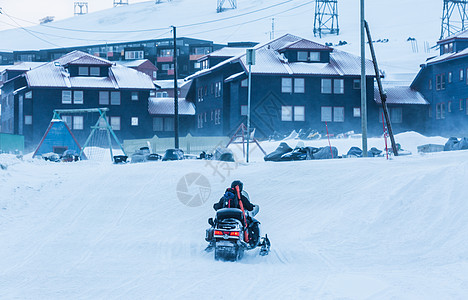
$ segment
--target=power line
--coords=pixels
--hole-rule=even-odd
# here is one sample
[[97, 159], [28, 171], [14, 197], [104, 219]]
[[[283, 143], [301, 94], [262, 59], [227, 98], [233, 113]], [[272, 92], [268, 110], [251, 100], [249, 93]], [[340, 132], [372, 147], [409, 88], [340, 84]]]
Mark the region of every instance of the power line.
[[221, 27], [219, 27], [215, 29], [211, 29], [203, 31], [192, 33], [189, 34], [194, 35], [206, 33], [210, 32], [224, 29], [245, 24], [256, 22], [265, 19], [270, 18], [274, 16], [294, 10], [299, 8], [313, 3], [313, 1], [309, 1], [311, 2], [304, 3], [275, 14], [271, 14], [267, 16], [262, 17], [248, 21], [243, 21], [245, 22], [235, 24], [231, 24], [227, 26]]
[[[14, 18], [18, 20], [32, 24], [54, 29], [60, 30], [77, 32], [94, 33], [103, 33], [101, 34], [110, 33], [130, 33], [147, 32], [165, 30], [167, 29], [167, 27], [147, 29], [133, 30], [105, 31], [107, 30], [94, 30], [76, 29], [59, 27], [45, 24], [40, 24], [20, 18], [8, 15], [3, 9], [3, 13], [10, 18]], [[182, 25], [176, 26], [179, 28], [183, 28], [196, 26], [208, 24], [227, 20], [237, 18], [248, 15], [263, 11], [289, 3], [295, 0], [287, 0], [282, 2], [266, 7], [236, 15], [218, 19], [205, 21], [201, 22]]]
[[[25, 28], [12, 19], [16, 18], [6, 14], [4, 10], [0, 10], [5, 15], [17, 25], [17, 26], [1, 21], [3, 23], [23, 30], [37, 38], [45, 42], [60, 48], [66, 48], [68, 47], [63, 47], [39, 37], [38, 35], [48, 36], [81, 41], [92, 41], [105, 43], [110, 42], [123, 43], [127, 43], [132, 41], [113, 40], [107, 39], [92, 39], [76, 38], [41, 32]], [[193, 35], [202, 34], [242, 25], [252, 23], [291, 11], [313, 3], [313, 1], [309, 1], [282, 11], [265, 16], [235, 24], [230, 24], [226, 26], [210, 29], [188, 34]], [[231, 19], [251, 14], [285, 4], [294, 1], [292, 0], [288, 0], [268, 7], [229, 17], [213, 20], [179, 26], [183, 28], [187, 28]], [[155, 39], [167, 34], [171, 30], [167, 31], [168, 27], [164, 28], [126, 31], [91, 31], [70, 29], [71, 31], [103, 33], [121, 33], [144, 32], [158, 30], [167, 30], [160, 35], [152, 38]], [[50, 26], [45, 26], [57, 29], [69, 30], [68, 29]], [[32, 22], [24, 20], [23, 21], [32, 23]], [[22, 20], [19, 17], [15, 19]]]
[[43, 41], [54, 46], [61, 48], [61, 46], [54, 43], [46, 40], [38, 36], [31, 32], [27, 29], [23, 27], [19, 24], [7, 14], [5, 13], [3, 9], [0, 11], [0, 12], [5, 15], [12, 21], [19, 26], [20, 29], [24, 30], [24, 31], [38, 39]]

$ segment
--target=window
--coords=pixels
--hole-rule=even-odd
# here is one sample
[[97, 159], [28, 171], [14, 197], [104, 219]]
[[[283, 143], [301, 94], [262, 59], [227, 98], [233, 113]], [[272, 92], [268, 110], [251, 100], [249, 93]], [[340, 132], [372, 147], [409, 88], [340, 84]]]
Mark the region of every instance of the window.
[[62, 115], [61, 118], [69, 128], [72, 128], [72, 116], [66, 115]]
[[248, 87], [248, 79], [245, 79], [241, 81], [241, 87]]
[[428, 88], [430, 90], [432, 90], [432, 79], [429, 79]]
[[201, 66], [199, 62], [194, 62], [194, 69], [200, 69]]
[[174, 118], [170, 117], [166, 117], [165, 119], [164, 117], [164, 131], [174, 131]]
[[328, 106], [322, 106], [321, 109], [321, 121], [324, 122], [328, 122], [332, 121], [332, 107]]
[[201, 87], [197, 89], [197, 96], [198, 102], [204, 101], [203, 100], [203, 88]]
[[29, 92], [26, 92], [24, 97], [26, 98], [24, 99], [32, 99], [32, 91], [27, 91]]
[[32, 115], [25, 115], [24, 118], [24, 124], [27, 125], [31, 125], [32, 123]]
[[281, 109], [281, 120], [284, 121], [292, 121], [292, 106], [282, 106]]
[[221, 97], [222, 85], [222, 83], [220, 82], [216, 82], [215, 85], [215, 97]]
[[449, 101], [447, 107], [447, 112], [450, 112], [448, 113], [452, 112], [452, 101]]
[[463, 104], [464, 100], [462, 99], [460, 99], [459, 102], [459, 110], [462, 111], [463, 111]]
[[353, 110], [353, 117], [360, 117], [361, 115], [361, 111], [360, 107], [354, 107]]
[[109, 92], [105, 91], [100, 91], [99, 94], [99, 105], [109, 105]]
[[76, 104], [83, 104], [83, 91], [73, 91], [73, 103]]
[[76, 130], [83, 130], [84, 128], [83, 120], [83, 116], [73, 116], [73, 129]]
[[163, 71], [173, 70], [174, 68], [174, 64], [162, 64], [161, 66]]
[[157, 92], [156, 94], [156, 98], [163, 98], [168, 97], [168, 93], [166, 92]]
[[[216, 109], [215, 112], [215, 125], [217, 125], [221, 124], [221, 111], [220, 109]], [[201, 116], [203, 117], [203, 115]], [[202, 119], [203, 122], [203, 118]]]
[[398, 108], [392, 108], [391, 111], [391, 116], [390, 118], [392, 123], [402, 123], [402, 108], [400, 107], [396, 107]]
[[332, 80], [330, 79], [322, 79], [321, 82], [321, 93], [326, 94], [331, 94], [332, 90], [331, 88], [332, 84]]
[[295, 78], [294, 81], [294, 93], [304, 93], [305, 89], [305, 82], [304, 78]]
[[198, 126], [196, 127], [200, 128], [198, 129], [203, 128], [203, 119], [202, 114], [198, 114], [197, 117], [197, 124]]
[[282, 78], [282, 84], [281, 89], [282, 93], [291, 93], [292, 91], [292, 78]]
[[436, 106], [436, 119], [440, 119], [441, 117], [441, 110], [440, 103], [437, 103]]
[[320, 61], [320, 52], [310, 52], [310, 61], [316, 62]]
[[126, 60], [137, 59], [143, 59], [144, 57], [144, 51], [140, 50], [142, 51], [125, 51], [125, 58]]
[[169, 57], [173, 56], [173, 49], [160, 49], [159, 52], [159, 56], [162, 57]]
[[334, 107], [333, 110], [333, 121], [336, 122], [344, 122], [344, 107]]
[[305, 107], [303, 106], [294, 106], [294, 121], [305, 121]]
[[354, 79], [353, 82], [353, 89], [360, 89], [361, 87], [361, 83], [360, 79]]
[[152, 74], [153, 79], [156, 79], [157, 77], [157, 71], [153, 71]]
[[445, 90], [445, 82], [446, 84], [445, 79], [445, 74], [441, 74], [440, 77], [441, 75], [441, 89], [444, 90]]
[[100, 68], [98, 67], [90, 67], [90, 75], [93, 76], [100, 76]]
[[105, 130], [107, 126], [106, 121], [108, 118], [107, 116], [106, 119], [102, 118], [99, 119], [99, 123], [98, 126], [100, 130]]
[[447, 79], [448, 83], [452, 83], [452, 72], [448, 72], [448, 78]]
[[111, 100], [110, 104], [113, 105], [119, 105], [121, 104], [120, 93], [121, 92], [111, 92]]
[[71, 104], [72, 102], [72, 92], [70, 91], [62, 91], [62, 104]]
[[445, 103], [440, 103], [440, 117], [441, 119], [445, 119]]
[[464, 71], [462, 68], [459, 73], [459, 77], [460, 81], [463, 81], [464, 79]]
[[333, 83], [334, 87], [334, 94], [343, 94], [344, 92], [344, 79], [334, 79]]
[[248, 105], [241, 105], [241, 114], [242, 116], [246, 116], [248, 113]]
[[89, 76], [89, 68], [87, 67], [80, 67], [82, 66], [78, 67], [78, 75], [81, 76]]
[[163, 126], [163, 118], [161, 117], [154, 117], [153, 120], [153, 131], [163, 131], [164, 127]]
[[132, 92], [131, 95], [131, 100], [136, 101], [138, 101], [138, 92]]
[[308, 61], [308, 52], [304, 51], [298, 51], [297, 54], [297, 61], [304, 61], [304, 62]]
[[121, 118], [118, 116], [113, 116], [115, 117], [110, 117], [110, 124], [113, 130], [116, 131], [120, 130], [121, 126], [120, 127], [121, 122]]
[[138, 117], [131, 117], [131, 126], [138, 126]]

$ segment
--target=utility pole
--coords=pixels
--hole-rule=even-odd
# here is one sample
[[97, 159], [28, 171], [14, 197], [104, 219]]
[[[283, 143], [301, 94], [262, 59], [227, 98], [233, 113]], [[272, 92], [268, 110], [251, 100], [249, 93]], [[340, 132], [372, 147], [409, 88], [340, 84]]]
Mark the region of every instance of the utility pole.
[[177, 81], [178, 77], [177, 54], [176, 32], [176, 27], [172, 25], [173, 31], [173, 52], [174, 74], [174, 128], [175, 148], [179, 150], [179, 122], [178, 101], [178, 86]]
[[364, 4], [364, 0], [360, 0], [360, 23], [361, 45], [361, 116], [362, 138], [363, 157], [367, 157], [367, 112], [366, 81], [366, 77], [365, 54], [365, 27]]
[[250, 135], [250, 131], [251, 101], [251, 66], [255, 64], [255, 49], [251, 48], [246, 50], [246, 63], [247, 63], [249, 67], [248, 82], [248, 97], [247, 118], [247, 150], [246, 161], [248, 164], [249, 160], [249, 153]]

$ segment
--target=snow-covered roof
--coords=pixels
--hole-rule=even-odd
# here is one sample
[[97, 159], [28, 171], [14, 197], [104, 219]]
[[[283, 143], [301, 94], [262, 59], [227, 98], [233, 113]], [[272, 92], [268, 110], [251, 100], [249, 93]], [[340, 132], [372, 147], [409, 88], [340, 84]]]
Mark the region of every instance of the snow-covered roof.
[[463, 50], [458, 52], [448, 53], [443, 54], [439, 56], [434, 57], [426, 61], [426, 64], [434, 64], [436, 63], [454, 59], [468, 56], [468, 48], [466, 48]]
[[242, 76], [246, 76], [246, 72], [242, 71], [242, 72], [237, 73], [230, 76], [225, 79], [224, 81], [227, 82], [231, 81], [237, 78]]
[[[160, 87], [162, 89], [173, 89], [174, 87], [174, 80], [172, 79], [168, 80], [157, 80], [153, 82]], [[178, 88], [180, 88], [187, 83], [184, 79], [178, 79], [177, 82]]]
[[330, 47], [310, 41], [305, 39], [302, 39], [297, 41], [291, 42], [285, 45], [281, 48], [278, 50], [292, 49], [296, 49], [319, 50], [333, 50]]
[[139, 60], [134, 60], [120, 61], [117, 63], [127, 67], [137, 67], [150, 60], [146, 59], [141, 59]]
[[[389, 86], [384, 88], [387, 95], [386, 104], [396, 104], [409, 105], [413, 104], [420, 105], [427, 105], [430, 103], [426, 100], [425, 100], [421, 93], [411, 89], [409, 86]], [[378, 88], [379, 87], [374, 87], [374, 101], [380, 104], [381, 102], [380, 94]]]
[[[24, 74], [30, 87], [48, 87], [71, 88], [97, 88], [120, 89], [156, 89], [150, 77], [143, 73], [123, 66], [117, 65], [111, 66], [112, 62], [99, 58], [94, 61], [94, 56], [80, 51], [73, 51], [73, 52], [58, 59], [52, 62], [43, 64], [38, 67], [28, 71]], [[105, 77], [79, 76], [73, 76], [72, 78], [63, 66], [71, 63], [74, 64], [78, 61], [80, 61], [87, 65], [91, 62], [101, 65], [109, 65], [109, 76]]]
[[202, 59], [206, 57], [233, 57], [241, 54], [246, 53], [246, 49], [250, 49], [249, 48], [243, 47], [225, 47], [220, 49], [206, 55], [201, 58]]
[[[174, 98], [169, 97], [161, 98], [149, 97], [149, 108], [148, 110], [150, 114], [155, 115], [174, 115]], [[178, 98], [178, 111], [180, 115], [195, 115], [195, 105], [191, 102], [188, 101], [184, 98]]]
[[468, 39], [468, 30], [463, 30], [465, 31], [462, 31], [447, 37], [438, 41], [437, 44], [439, 44], [447, 42], [451, 40], [453, 40], [458, 39], [456, 40], [463, 39]]
[[[313, 42], [307, 43], [304, 39], [290, 34], [288, 34], [271, 41], [254, 47], [256, 52], [256, 63], [251, 67], [252, 74], [267, 74], [290, 75], [296, 74], [301, 75], [351, 76], [359, 76], [361, 73], [360, 63], [361, 63], [360, 57], [352, 54], [327, 47], [331, 51], [329, 63], [290, 62], [278, 51], [286, 46], [292, 46], [296, 42], [301, 42], [301, 46], [307, 44], [317, 49], [317, 44]], [[247, 70], [246, 57], [245, 53], [239, 55], [226, 60], [212, 67], [212, 68], [199, 71], [188, 78], [194, 78], [211, 72], [227, 64], [232, 63], [240, 62], [245, 70]], [[366, 74], [369, 76], [375, 76], [373, 65], [371, 60], [366, 60]]]
[[0, 72], [4, 70], [19, 71], [27, 71], [35, 68], [41, 65], [45, 64], [45, 62], [23, 62], [14, 65], [0, 66]]

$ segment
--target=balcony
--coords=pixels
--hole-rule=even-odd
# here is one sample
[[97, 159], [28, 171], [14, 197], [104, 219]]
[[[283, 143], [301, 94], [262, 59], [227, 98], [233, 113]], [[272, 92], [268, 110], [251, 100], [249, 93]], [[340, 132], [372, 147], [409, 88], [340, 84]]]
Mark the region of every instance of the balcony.
[[167, 75], [174, 75], [174, 69], [170, 69], [168, 70], [167, 71]]
[[173, 56], [160, 56], [162, 57], [157, 57], [157, 62], [172, 62], [173, 60]]
[[190, 61], [198, 60], [200, 58], [204, 56], [203, 54], [199, 55], [200, 54], [192, 54], [194, 55], [190, 55]]

